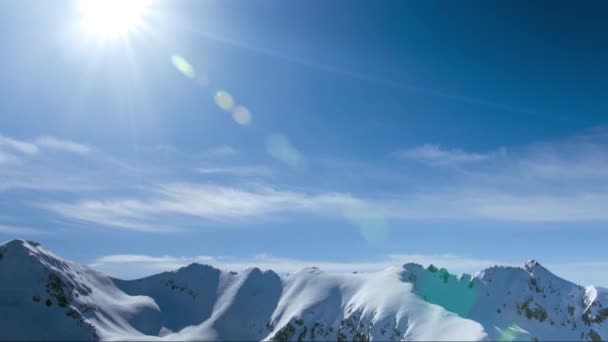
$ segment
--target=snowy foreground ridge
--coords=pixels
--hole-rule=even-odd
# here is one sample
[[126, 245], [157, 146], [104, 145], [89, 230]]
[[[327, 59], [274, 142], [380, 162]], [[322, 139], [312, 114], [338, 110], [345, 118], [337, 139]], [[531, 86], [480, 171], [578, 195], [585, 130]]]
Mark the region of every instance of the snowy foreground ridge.
[[271, 271], [262, 272], [255, 267], [240, 273], [222, 271], [209, 266], [195, 264], [173, 271], [131, 281], [112, 279], [89, 268], [61, 259], [33, 242], [14, 240], [0, 246], [0, 340], [299, 340], [303, 341], [426, 340], [608, 340], [608, 290], [595, 287], [585, 288], [557, 277], [535, 261], [528, 262], [524, 268], [494, 266], [473, 276], [452, 276], [446, 270], [412, 264], [389, 268], [381, 272], [364, 274], [330, 274], [315, 268], [308, 268], [284, 278]]

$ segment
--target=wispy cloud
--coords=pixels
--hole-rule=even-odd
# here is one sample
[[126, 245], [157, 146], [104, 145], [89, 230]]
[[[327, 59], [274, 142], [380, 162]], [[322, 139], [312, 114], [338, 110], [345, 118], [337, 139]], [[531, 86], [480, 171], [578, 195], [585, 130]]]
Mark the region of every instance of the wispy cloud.
[[127, 198], [104, 200], [85, 200], [72, 203], [47, 203], [40, 206], [68, 218], [111, 227], [154, 232], [166, 231], [162, 225], [174, 231], [176, 226], [169, 223], [178, 217], [230, 223], [285, 217], [290, 214], [302, 214], [343, 219], [356, 225], [365, 221], [383, 222], [387, 220], [422, 221], [436, 221], [481, 220], [523, 222], [603, 222], [608, 221], [605, 205], [608, 201], [608, 195], [588, 194], [573, 197], [561, 195], [515, 195], [476, 189], [454, 191], [443, 193], [417, 194], [402, 197], [396, 196], [365, 198], [343, 193], [309, 193], [281, 190], [263, 186], [247, 189], [210, 184], [178, 183], [164, 185], [152, 191], [146, 200]]
[[396, 156], [409, 160], [437, 166], [454, 165], [477, 162], [486, 160], [492, 158], [493, 154], [487, 154], [466, 152], [459, 149], [443, 149], [440, 145], [432, 144], [426, 144], [398, 151]]
[[86, 154], [91, 152], [91, 147], [86, 145], [67, 140], [60, 139], [55, 137], [47, 136], [43, 136], [35, 140], [35, 145], [40, 148], [53, 150], [72, 153], [81, 154]]
[[59, 202], [42, 204], [40, 206], [68, 218], [107, 226], [137, 230], [162, 231], [158, 226], [158, 217], [165, 215], [180, 215], [207, 220], [222, 221], [237, 221], [247, 218], [262, 218], [285, 213], [311, 213], [323, 215], [331, 215], [340, 214], [345, 207], [358, 204], [360, 201], [349, 195], [336, 193], [321, 193], [317, 194], [280, 190], [265, 186], [256, 186], [249, 189], [210, 184], [182, 183], [164, 184], [151, 190], [147, 200], [142, 200], [131, 198], [124, 198], [104, 200], [84, 200], [73, 203], [63, 203]]
[[89, 146], [71, 141], [49, 136], [38, 137], [32, 141], [20, 140], [0, 135], [0, 149], [7, 149], [27, 155], [33, 155], [37, 154], [43, 150], [52, 150], [56, 151], [83, 154], [89, 153], [92, 149]]
[[10, 149], [17, 152], [30, 155], [37, 153], [39, 149], [35, 144], [28, 142], [15, 139], [0, 135], [0, 148], [5, 148]]
[[[152, 212], [153, 207], [137, 200], [121, 199], [119, 200], [83, 200], [76, 203], [59, 203], [41, 204], [40, 207], [54, 212], [60, 215], [78, 222], [91, 223], [104, 226], [146, 232], [165, 232], [169, 230], [166, 227], [153, 220], [154, 215], [159, 213]], [[177, 228], [172, 227], [171, 231], [176, 232]]]
[[[95, 189], [105, 186], [100, 175], [110, 168], [115, 174], [118, 171], [115, 164], [110, 165], [111, 158], [90, 146], [72, 141], [50, 136], [43, 136], [26, 140], [22, 140], [0, 135], [0, 162], [3, 166], [0, 170], [0, 191], [17, 190], [22, 190], [46, 192], [74, 192]], [[75, 156], [83, 158], [73, 158]]]
[[[607, 222], [608, 215], [604, 209], [608, 201], [608, 166], [608, 135], [596, 133], [592, 136], [577, 137], [565, 141], [541, 143], [507, 152], [501, 150], [485, 153], [466, 152], [457, 148], [442, 148], [437, 145], [426, 145], [401, 152], [403, 157], [433, 165], [464, 165], [468, 167], [437, 168], [451, 177], [449, 183], [428, 183], [424, 188], [393, 186], [386, 192], [367, 187], [356, 188], [351, 192], [332, 190], [330, 177], [340, 177], [344, 170], [325, 176], [323, 186], [313, 191], [266, 183], [230, 183], [224, 179], [215, 183], [185, 182], [171, 182], [173, 175], [148, 173], [147, 181], [125, 195], [110, 195], [106, 192], [77, 194], [68, 200], [38, 201], [38, 206], [68, 219], [103, 226], [149, 232], [167, 232], [194, 226], [206, 221], [241, 223], [253, 220], [288, 219], [295, 214], [345, 220], [356, 225], [372, 219], [385, 225], [387, 221], [427, 221], [484, 220], [519, 222]], [[86, 189], [87, 184], [111, 188], [132, 189], [128, 182], [112, 183], [113, 177], [100, 178], [81, 170], [74, 176], [67, 169], [38, 164], [25, 164], [14, 172], [9, 168], [0, 168], [0, 190], [15, 188], [55, 191]], [[0, 152], [9, 151], [8, 158], [13, 154], [39, 153], [42, 149], [52, 149], [81, 154], [93, 149], [56, 138], [40, 138], [27, 142], [3, 137]], [[197, 171], [203, 174], [232, 174], [240, 178], [261, 175], [270, 170], [263, 166], [218, 166], [206, 161]], [[417, 180], [426, 181], [424, 174], [410, 174], [409, 184]], [[223, 147], [218, 149], [220, 155], [236, 153], [232, 148]], [[185, 169], [194, 170], [192, 164], [201, 162], [191, 159]], [[112, 175], [114, 166], [104, 165]], [[364, 218], [352, 213], [367, 213]], [[383, 178], [383, 183], [396, 181]]]
[[240, 166], [208, 167], [199, 167], [194, 170], [201, 174], [211, 175], [214, 174], [223, 174], [241, 176], [270, 176], [273, 172], [271, 168], [266, 166], [260, 165], [247, 165], [245, 166]]
[[445, 178], [449, 178], [449, 182], [431, 184], [423, 189], [395, 195], [393, 200], [383, 202], [381, 206], [405, 219], [438, 220], [478, 219], [519, 222], [575, 222], [608, 221], [608, 213], [603, 209], [608, 203], [608, 132], [595, 130], [592, 135], [583, 135], [557, 141], [540, 142], [508, 151], [501, 149], [482, 154], [464, 151], [456, 148], [445, 149], [435, 145], [425, 145], [401, 152], [399, 156], [434, 166], [463, 166], [456, 168], [439, 168]]
[[605, 185], [608, 180], [608, 134], [602, 135], [598, 134], [591, 136], [580, 136], [558, 142], [541, 143], [533, 145], [523, 152], [516, 164], [526, 177], [544, 180], [559, 181], [563, 184], [568, 183], [574, 183], [580, 186], [580, 181], [591, 180], [597, 185], [599, 181]]
[[[3, 172], [0, 169], [0, 192], [11, 190], [26, 190], [42, 192], [67, 193], [65, 192], [76, 193], [89, 192], [94, 190], [98, 190], [103, 187], [103, 184], [96, 184], [92, 179], [88, 179], [88, 177], [94, 178], [95, 174], [85, 175], [74, 175], [63, 173], [57, 170], [47, 170], [47, 172], [39, 170], [30, 170], [28, 175], [21, 172]], [[25, 169], [24, 166], [21, 170]]]
[[37, 235], [43, 233], [42, 231], [35, 229], [24, 227], [8, 225], [0, 225], [0, 234], [9, 234], [14, 236], [25, 235]]

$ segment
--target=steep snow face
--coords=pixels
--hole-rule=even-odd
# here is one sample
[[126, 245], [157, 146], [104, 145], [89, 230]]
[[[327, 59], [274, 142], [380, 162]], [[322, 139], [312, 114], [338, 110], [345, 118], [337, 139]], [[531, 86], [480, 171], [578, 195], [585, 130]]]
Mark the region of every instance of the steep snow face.
[[129, 296], [116, 288], [110, 279], [90, 269], [64, 260], [41, 248], [39, 244], [20, 240], [15, 240], [0, 246], [0, 315], [2, 322], [0, 330], [0, 340], [86, 340], [135, 338], [143, 335], [127, 321], [132, 317], [147, 312], [158, 312], [158, 307], [150, 298], [139, 296]]
[[381, 272], [365, 274], [329, 274], [315, 268], [308, 268], [282, 279], [276, 273], [252, 268], [240, 273], [222, 271], [209, 266], [194, 264], [172, 272], [166, 272], [142, 279], [127, 281], [109, 278], [86, 267], [61, 259], [32, 242], [16, 240], [0, 246], [0, 340], [312, 340], [318, 341], [407, 340], [595, 340], [608, 337], [608, 332], [604, 322], [608, 317], [608, 290], [597, 287], [584, 288], [557, 277], [533, 260], [521, 268], [493, 266], [472, 277], [451, 275], [446, 270], [412, 264], [389, 268]]
[[194, 339], [201, 335], [212, 335], [221, 340], [261, 340], [267, 332], [263, 329], [268, 326], [269, 320], [278, 302], [282, 292], [282, 286], [280, 278], [272, 271], [262, 272], [256, 267], [239, 274], [225, 274], [221, 282], [220, 295], [214, 309], [213, 315], [204, 323], [198, 327], [183, 332], [177, 336], [187, 339]]
[[395, 340], [480, 340], [486, 337], [481, 325], [473, 321], [462, 318], [436, 305], [430, 305], [412, 293], [412, 285], [401, 281], [399, 277], [400, 268], [397, 267], [373, 274], [331, 275], [314, 268], [302, 270], [286, 279], [284, 286], [285, 290], [270, 323], [272, 331], [267, 338], [277, 340], [328, 340], [332, 341]]
[[[162, 329], [164, 335], [190, 326], [200, 324], [210, 317], [218, 297], [217, 294], [222, 272], [209, 266], [194, 264], [172, 272], [166, 272], [142, 279], [128, 281], [113, 279], [116, 286], [129, 295], [140, 295], [147, 296], [153, 299], [160, 309], [159, 319], [146, 327], [144, 333], [151, 335], [158, 335]], [[145, 321], [146, 317], [134, 317]]]
[[607, 301], [607, 292], [599, 287], [586, 289], [556, 276], [535, 261], [530, 261], [522, 268], [495, 266], [482, 271], [474, 277], [466, 275], [459, 277], [450, 274], [444, 269], [437, 269], [431, 265], [426, 269], [414, 264], [405, 265], [402, 278], [414, 285], [414, 292], [429, 302], [440, 305], [462, 317], [469, 318], [483, 325], [491, 340], [592, 340], [602, 337], [608, 337], [608, 329], [603, 323], [608, 316], [608, 309], [604, 308]]
[[139, 294], [151, 297], [159, 306], [161, 313], [160, 325], [150, 327], [149, 333], [179, 340], [243, 340], [262, 339], [267, 332], [267, 325], [282, 292], [282, 283], [278, 275], [271, 271], [261, 272], [258, 268], [253, 268], [239, 274], [232, 272], [224, 272], [209, 266], [193, 264], [173, 272], [167, 272], [146, 278], [130, 281], [114, 280], [118, 287], [132, 295]]

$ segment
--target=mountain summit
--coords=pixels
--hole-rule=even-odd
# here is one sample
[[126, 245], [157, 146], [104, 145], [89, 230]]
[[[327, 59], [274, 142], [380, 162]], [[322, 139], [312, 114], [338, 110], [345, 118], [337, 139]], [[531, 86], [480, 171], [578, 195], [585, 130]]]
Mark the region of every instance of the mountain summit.
[[483, 270], [474, 276], [466, 275], [457, 276], [431, 265], [426, 268], [414, 263], [366, 274], [330, 274], [316, 268], [307, 268], [283, 278], [273, 272], [252, 268], [240, 273], [223, 271], [209, 266], [196, 264], [136, 280], [112, 279], [87, 267], [64, 260], [32, 241], [14, 240], [0, 245], [0, 340], [153, 340], [160, 339], [183, 340], [337, 340], [341, 341], [398, 340], [599, 340], [608, 338], [608, 290], [596, 287], [585, 288], [558, 277], [532, 259], [522, 268], [496, 266]]

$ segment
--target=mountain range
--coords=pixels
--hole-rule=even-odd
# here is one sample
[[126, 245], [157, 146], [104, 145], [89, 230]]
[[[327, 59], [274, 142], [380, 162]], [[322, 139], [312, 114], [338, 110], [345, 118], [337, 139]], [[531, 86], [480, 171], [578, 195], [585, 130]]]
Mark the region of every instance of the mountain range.
[[372, 273], [332, 274], [313, 267], [285, 276], [253, 267], [241, 272], [224, 271], [207, 265], [197, 264], [135, 280], [122, 280], [109, 277], [86, 266], [64, 260], [32, 241], [14, 240], [0, 245], [0, 340], [242, 340], [303, 341], [468, 340], [532, 341], [539, 340], [608, 340], [608, 290], [600, 287], [583, 287], [558, 277], [532, 259], [522, 267], [492, 266], [473, 275], [455, 275], [431, 265], [427, 267], [411, 263]]

